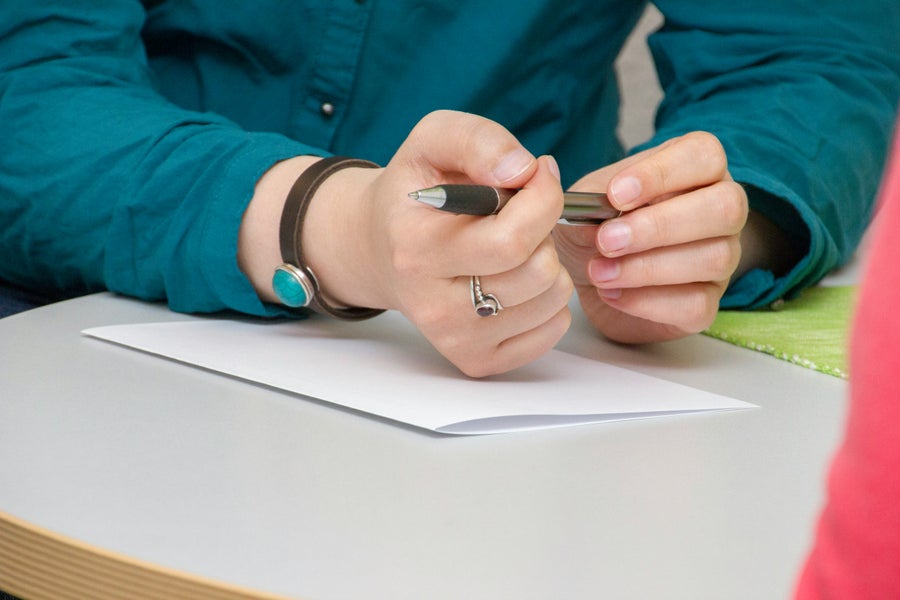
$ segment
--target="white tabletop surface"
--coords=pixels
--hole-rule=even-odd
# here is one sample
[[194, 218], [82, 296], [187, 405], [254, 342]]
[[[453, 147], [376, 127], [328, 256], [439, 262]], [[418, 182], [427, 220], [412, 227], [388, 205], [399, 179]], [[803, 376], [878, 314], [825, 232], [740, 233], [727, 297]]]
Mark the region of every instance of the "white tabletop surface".
[[687, 415], [501, 435], [454, 437], [431, 434], [79, 336], [83, 328], [109, 324], [186, 319], [161, 307], [101, 293], [0, 319], [0, 511], [112, 552], [227, 583], [297, 598], [535, 599], [562, 598], [769, 600], [788, 597], [808, 544], [823, 495], [825, 469], [842, 430], [847, 385], [845, 381], [703, 336], [646, 347], [619, 347], [594, 336], [580, 314], [558, 348], [759, 405], [755, 410]]

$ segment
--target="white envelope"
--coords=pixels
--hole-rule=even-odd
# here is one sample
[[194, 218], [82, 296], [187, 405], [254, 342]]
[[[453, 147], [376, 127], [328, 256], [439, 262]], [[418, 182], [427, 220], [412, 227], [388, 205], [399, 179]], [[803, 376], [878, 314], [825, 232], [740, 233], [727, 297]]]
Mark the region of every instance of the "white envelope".
[[391, 312], [358, 324], [316, 318], [297, 322], [199, 318], [187, 321], [107, 326], [84, 330], [85, 335], [304, 396], [445, 434], [482, 434], [508, 432], [706, 411], [744, 409], [755, 405], [556, 350], [530, 364], [506, 374], [477, 380], [464, 376], [442, 356], [399, 314]]

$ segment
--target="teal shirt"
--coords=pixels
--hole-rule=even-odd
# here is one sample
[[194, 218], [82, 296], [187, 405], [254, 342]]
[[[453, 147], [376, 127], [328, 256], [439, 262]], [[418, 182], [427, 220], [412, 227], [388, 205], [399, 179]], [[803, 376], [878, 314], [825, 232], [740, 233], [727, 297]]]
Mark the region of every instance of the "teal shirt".
[[[559, 160], [565, 184], [624, 155], [615, 135], [618, 99], [612, 63], [644, 7], [643, 2], [523, 0], [315, 0], [238, 2], [233, 0], [123, 1], [69, 2], [3, 2], [0, 17], [0, 278], [26, 287], [74, 294], [103, 288], [146, 299], [164, 299], [178, 311], [236, 310], [257, 315], [277, 312], [261, 303], [236, 264], [238, 227], [256, 181], [275, 162], [300, 154], [346, 154], [385, 164], [420, 117], [435, 109], [457, 109], [484, 115], [508, 127], [534, 154], [551, 153]], [[712, 131], [724, 143], [734, 178], [748, 185], [752, 205], [790, 232], [807, 251], [800, 263], [784, 278], [756, 270], [732, 285], [722, 306], [760, 306], [812, 284], [851, 255], [869, 219], [900, 92], [900, 3], [875, 0], [735, 3], [699, 1], [657, 2], [667, 23], [649, 40], [665, 95], [650, 145], [692, 130]]]

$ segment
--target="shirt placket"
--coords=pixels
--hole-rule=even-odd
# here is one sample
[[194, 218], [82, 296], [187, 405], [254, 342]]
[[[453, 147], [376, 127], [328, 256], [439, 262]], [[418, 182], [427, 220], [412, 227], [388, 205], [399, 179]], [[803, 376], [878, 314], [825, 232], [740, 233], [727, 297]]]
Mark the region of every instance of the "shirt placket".
[[314, 64], [314, 69], [308, 83], [300, 112], [296, 117], [295, 124], [297, 138], [324, 148], [330, 148], [336, 131], [346, 112], [356, 75], [373, 0], [333, 0], [329, 3], [328, 16]]

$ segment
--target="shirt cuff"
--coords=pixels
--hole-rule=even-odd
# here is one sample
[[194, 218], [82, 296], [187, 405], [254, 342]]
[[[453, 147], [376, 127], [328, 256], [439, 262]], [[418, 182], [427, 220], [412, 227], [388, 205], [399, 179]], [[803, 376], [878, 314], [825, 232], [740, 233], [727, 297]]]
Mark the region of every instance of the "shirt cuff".
[[803, 256], [785, 275], [777, 277], [770, 270], [752, 269], [731, 284], [720, 302], [720, 309], [738, 308], [753, 309], [769, 306], [774, 302], [795, 297], [804, 289], [814, 285], [832, 269], [837, 266], [840, 259], [837, 247], [821, 220], [794, 192], [782, 184], [750, 169], [735, 167], [730, 170], [735, 180], [743, 183], [747, 190], [750, 208], [759, 212], [784, 231], [794, 245], [803, 251]]
[[277, 162], [305, 154], [326, 155], [327, 153], [276, 134], [250, 133], [245, 144], [229, 163], [211, 193], [200, 224], [196, 271], [199, 275], [190, 293], [186, 290], [169, 296], [169, 306], [174, 310], [184, 312], [209, 312], [229, 310], [256, 316], [296, 316], [301, 313], [262, 302], [249, 280], [238, 267], [238, 241], [240, 225], [245, 211], [253, 195], [256, 183]]

